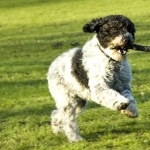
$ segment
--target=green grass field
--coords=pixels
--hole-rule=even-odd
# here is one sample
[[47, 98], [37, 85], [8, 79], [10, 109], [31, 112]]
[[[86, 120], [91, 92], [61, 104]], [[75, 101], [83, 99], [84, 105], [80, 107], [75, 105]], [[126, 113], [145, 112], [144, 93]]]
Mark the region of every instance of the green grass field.
[[129, 51], [129, 59], [133, 73], [133, 82], [132, 86], [133, 92], [138, 104], [140, 115], [138, 119], [130, 119], [118, 113], [92, 103], [89, 104], [86, 110], [78, 119], [81, 133], [85, 141], [77, 143], [69, 143], [64, 135], [53, 135], [50, 125], [50, 115], [55, 106], [54, 102], [48, 91], [46, 77], [47, 70], [51, 62], [60, 54], [76, 45], [81, 46], [94, 35], [86, 34], [82, 32], [82, 27], [85, 23], [93, 18], [100, 17], [112, 14], [122, 14], [129, 17], [135, 23], [136, 29], [136, 43], [150, 45], [150, 12], [149, 10], [150, 0], [130, 0], [126, 1], [122, 0], [8, 0], [0, 1], [0, 3], [0, 149], [5, 150], [90, 150], [150, 150], [150, 64], [150, 53]]

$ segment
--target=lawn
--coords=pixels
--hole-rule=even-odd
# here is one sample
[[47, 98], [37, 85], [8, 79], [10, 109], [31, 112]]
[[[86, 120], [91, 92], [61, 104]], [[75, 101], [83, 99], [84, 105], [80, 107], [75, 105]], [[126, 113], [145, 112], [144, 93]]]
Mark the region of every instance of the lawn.
[[133, 79], [132, 90], [137, 101], [140, 114], [139, 118], [134, 119], [130, 119], [118, 113], [90, 102], [85, 112], [78, 118], [81, 134], [86, 140], [78, 143], [69, 143], [64, 135], [54, 135], [51, 130], [50, 123], [50, 115], [55, 106], [54, 102], [48, 91], [46, 76], [49, 65], [55, 58], [63, 52], [75, 46], [81, 46], [94, 35], [88, 34], [82, 32], [82, 27], [85, 23], [93, 18], [105, 16], [111, 14], [123, 14], [131, 19], [135, 23], [136, 29], [136, 38], [135, 42], [141, 44], [150, 45], [150, 21], [149, 0], [130, 0], [126, 1], [122, 0], [8, 0], [0, 1], [0, 150], [83, 150], [92, 150], [150, 150], [150, 68], [149, 64], [150, 60], [150, 53], [142, 52], [137, 52], [130, 50], [129, 54], [129, 61], [131, 65], [133, 73]]

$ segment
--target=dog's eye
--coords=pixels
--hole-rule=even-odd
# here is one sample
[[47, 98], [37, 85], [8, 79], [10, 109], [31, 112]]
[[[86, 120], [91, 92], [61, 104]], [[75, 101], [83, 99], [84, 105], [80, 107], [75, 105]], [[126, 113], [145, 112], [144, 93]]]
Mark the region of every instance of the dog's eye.
[[114, 32], [117, 30], [114, 28], [112, 28], [111, 31]]

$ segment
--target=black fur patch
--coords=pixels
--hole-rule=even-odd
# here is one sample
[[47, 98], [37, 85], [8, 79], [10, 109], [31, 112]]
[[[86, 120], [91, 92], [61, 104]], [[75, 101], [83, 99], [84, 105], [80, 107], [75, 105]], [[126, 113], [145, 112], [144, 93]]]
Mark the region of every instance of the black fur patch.
[[75, 77], [80, 84], [85, 87], [88, 88], [88, 81], [87, 72], [86, 72], [82, 63], [82, 60], [83, 54], [81, 49], [78, 49], [74, 55], [72, 59], [72, 72], [71, 72], [74, 77], [75, 75]]

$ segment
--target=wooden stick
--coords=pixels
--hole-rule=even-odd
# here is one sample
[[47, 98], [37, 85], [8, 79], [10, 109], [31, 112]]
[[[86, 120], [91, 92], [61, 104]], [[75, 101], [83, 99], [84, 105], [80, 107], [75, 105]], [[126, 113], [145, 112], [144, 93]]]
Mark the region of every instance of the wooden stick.
[[141, 51], [150, 52], [150, 46], [145, 46], [133, 43], [135, 44], [131, 45], [133, 46], [132, 49], [137, 51]]

